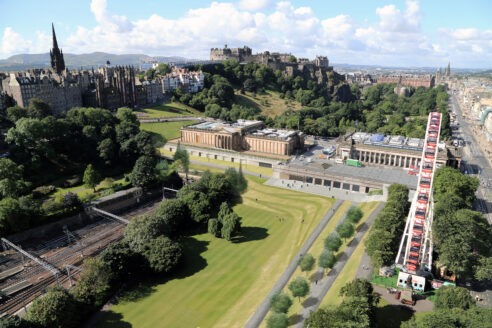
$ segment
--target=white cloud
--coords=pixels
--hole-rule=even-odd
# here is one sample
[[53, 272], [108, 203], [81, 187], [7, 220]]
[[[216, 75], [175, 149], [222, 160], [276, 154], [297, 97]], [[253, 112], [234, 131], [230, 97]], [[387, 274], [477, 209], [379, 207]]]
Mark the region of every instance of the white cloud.
[[273, 0], [241, 0], [239, 3], [239, 8], [244, 10], [253, 11], [258, 11], [267, 9], [271, 8], [273, 4]]
[[40, 31], [36, 31], [36, 40], [34, 41], [24, 39], [23, 37], [12, 29], [12, 27], [6, 27], [1, 41], [0, 48], [0, 52], [6, 56], [21, 53], [39, 53], [46, 52], [49, 48], [51, 37]]
[[[472, 59], [474, 64], [486, 63], [490, 67], [492, 48], [492, 30], [481, 31], [474, 28], [458, 29], [440, 29], [434, 34], [423, 33], [421, 26], [423, 15], [418, 1], [407, 1], [403, 9], [391, 4], [375, 9], [378, 19], [372, 23], [367, 20], [359, 22], [348, 15], [322, 16], [307, 6], [296, 7], [288, 1], [282, 1], [275, 4], [270, 0], [260, 0], [228, 2], [213, 2], [207, 7], [191, 9], [177, 19], [167, 19], [155, 13], [146, 19], [132, 20], [108, 12], [106, 0], [92, 0], [90, 7], [98, 25], [91, 29], [81, 26], [65, 40], [58, 40], [64, 52], [81, 53], [100, 51], [119, 53], [144, 53], [152, 55], [181, 55], [193, 58], [207, 58], [211, 47], [219, 47], [226, 43], [231, 47], [241, 47], [248, 44], [256, 52], [267, 50], [289, 52], [299, 56], [328, 55], [331, 62], [347, 62], [365, 64], [408, 65], [442, 65], [450, 58], [465, 63]], [[26, 40], [10, 28], [5, 28], [0, 50], [1, 55], [26, 52], [45, 52], [50, 48], [49, 36], [39, 33], [34, 41]]]

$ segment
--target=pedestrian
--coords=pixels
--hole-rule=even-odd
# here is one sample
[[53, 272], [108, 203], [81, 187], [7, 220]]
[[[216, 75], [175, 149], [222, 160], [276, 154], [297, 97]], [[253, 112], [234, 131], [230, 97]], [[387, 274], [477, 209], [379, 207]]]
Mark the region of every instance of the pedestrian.
[[315, 283], [317, 285], [318, 280], [316, 280]]
[[256, 199], [256, 203], [258, 201], [257, 197]]
[[477, 294], [475, 297], [476, 302], [479, 302], [479, 297]]

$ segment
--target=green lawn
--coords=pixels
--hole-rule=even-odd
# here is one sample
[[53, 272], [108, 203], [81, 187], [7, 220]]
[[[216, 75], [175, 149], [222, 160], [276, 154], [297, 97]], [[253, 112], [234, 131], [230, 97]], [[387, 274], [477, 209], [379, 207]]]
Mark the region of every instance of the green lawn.
[[[268, 293], [280, 275], [320, 220], [334, 203], [333, 199], [263, 185], [261, 179], [248, 177], [249, 186], [241, 204], [235, 206], [235, 211], [242, 217], [243, 236], [234, 243], [215, 238], [208, 234], [195, 235], [185, 239], [185, 267], [175, 278], [167, 281], [148, 282], [129, 292], [124, 299], [107, 313], [97, 327], [143, 327], [187, 327], [242, 327]], [[276, 216], [284, 217], [285, 221], [279, 222]]]
[[[221, 160], [209, 159], [202, 157], [194, 156], [190, 156], [190, 160], [199, 161], [205, 163], [215, 164], [228, 167], [232, 167], [239, 168], [239, 163], [235, 162], [225, 161]], [[271, 177], [273, 174], [273, 168], [268, 168], [257, 166], [243, 164], [241, 169], [245, 170]], [[161, 155], [172, 157], [174, 153], [167, 150], [161, 148], [160, 151]], [[199, 169], [205, 170], [210, 169], [205, 165], [198, 165], [202, 168]]]
[[291, 109], [294, 110], [298, 110], [302, 108], [301, 104], [294, 100], [286, 100], [281, 98], [279, 93], [275, 91], [268, 90], [263, 93], [259, 93], [255, 94], [250, 92], [246, 92], [245, 94], [240, 94], [238, 91], [235, 95], [234, 102], [237, 104], [247, 107], [251, 107], [260, 109], [262, 114], [273, 118], [274, 117], [281, 114], [287, 110]]
[[139, 115], [139, 118], [143, 119], [150, 118], [162, 118], [182, 116], [203, 116], [203, 114], [197, 110], [191, 107], [187, 106], [183, 104], [173, 102], [169, 104], [165, 105], [156, 106], [151, 108], [148, 108], [137, 111], [137, 113], [143, 113], [147, 115]]
[[168, 140], [180, 137], [180, 127], [190, 125], [197, 122], [191, 121], [177, 121], [175, 122], [171, 122], [149, 123], [140, 123], [140, 129], [150, 132], [158, 146], [162, 146], [165, 140]]

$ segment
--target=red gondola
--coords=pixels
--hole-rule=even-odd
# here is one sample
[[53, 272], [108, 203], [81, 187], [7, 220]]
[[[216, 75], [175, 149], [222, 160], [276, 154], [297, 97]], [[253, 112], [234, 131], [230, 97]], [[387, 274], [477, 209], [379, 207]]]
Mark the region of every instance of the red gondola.
[[413, 229], [413, 233], [418, 234], [420, 234], [421, 235], [423, 231], [423, 226], [419, 224], [414, 224]]
[[420, 187], [423, 188], [428, 188], [426, 189], [430, 188], [431, 183], [431, 179], [429, 178], [421, 178], [420, 183]]
[[421, 243], [421, 236], [419, 235], [413, 235], [411, 239], [411, 244], [412, 246], [416, 246], [420, 247]]
[[410, 249], [410, 255], [417, 256], [419, 256], [419, 252], [420, 248], [419, 246], [412, 246]]
[[435, 153], [435, 149], [430, 148], [426, 148], [425, 154], [425, 158], [430, 159], [434, 159]]
[[436, 139], [438, 135], [437, 131], [429, 131], [428, 136], [431, 137], [436, 137]]
[[415, 216], [417, 219], [424, 220], [425, 218], [426, 210], [421, 208], [417, 208]]
[[407, 266], [410, 271], [416, 271], [416, 265], [411, 264], [407, 264], [409, 265]]
[[419, 193], [417, 201], [419, 202], [417, 203], [423, 204], [427, 204], [428, 200], [428, 194], [426, 193]]
[[424, 162], [424, 164], [422, 170], [425, 173], [432, 173], [433, 169], [433, 167], [432, 163], [428, 162]]
[[408, 263], [409, 261], [409, 263], [418, 264], [418, 256], [409, 255]]

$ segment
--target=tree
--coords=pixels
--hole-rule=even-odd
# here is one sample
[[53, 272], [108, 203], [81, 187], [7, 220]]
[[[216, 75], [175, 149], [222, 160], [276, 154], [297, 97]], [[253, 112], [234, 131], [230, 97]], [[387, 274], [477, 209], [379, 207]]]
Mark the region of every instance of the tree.
[[45, 295], [37, 298], [33, 301], [32, 305], [28, 310], [25, 317], [27, 321], [37, 324], [43, 327], [64, 328], [68, 328], [77, 327], [79, 323], [79, 315], [80, 311], [71, 293], [67, 290], [65, 288], [56, 286], [57, 287], [50, 287]]
[[171, 272], [178, 264], [182, 256], [182, 248], [180, 244], [164, 236], [160, 236], [149, 241], [144, 247], [142, 253], [147, 260], [151, 269], [158, 273], [162, 272], [167, 273]]
[[161, 63], [157, 66], [157, 70], [158, 74], [163, 75], [165, 75], [171, 73], [172, 71], [171, 67], [167, 64], [165, 63]]
[[477, 265], [475, 267], [475, 279], [482, 281], [492, 280], [492, 257], [486, 256], [482, 256], [479, 260]]
[[337, 252], [341, 246], [342, 245], [342, 241], [341, 240], [336, 232], [332, 232], [331, 234], [326, 237], [324, 241], [324, 245], [326, 249], [332, 252]]
[[100, 142], [97, 148], [99, 152], [99, 156], [104, 160], [106, 165], [110, 165], [113, 161], [116, 155], [116, 148], [115, 144], [111, 138], [106, 138]]
[[27, 111], [28, 111], [28, 115], [32, 118], [38, 118], [40, 119], [49, 116], [53, 114], [53, 112], [51, 108], [47, 103], [40, 99], [36, 98], [31, 98], [29, 104]]
[[492, 247], [492, 232], [489, 227], [488, 223], [481, 213], [466, 209], [460, 209], [450, 216], [446, 215], [435, 218], [432, 231], [435, 244], [435, 248], [439, 255], [439, 261], [446, 266], [459, 277], [461, 277], [472, 274], [474, 266], [478, 260], [480, 255], [488, 256], [489, 252]]
[[62, 202], [64, 207], [67, 208], [78, 208], [82, 206], [82, 204], [77, 194], [72, 192], [69, 192], [65, 194], [64, 193]]
[[122, 242], [114, 242], [109, 244], [101, 253], [99, 257], [105, 264], [109, 269], [112, 274], [111, 276], [114, 282], [119, 282], [123, 280], [128, 274], [134, 271], [138, 270], [141, 263], [141, 257], [136, 253], [132, 250], [126, 242], [120, 241]]
[[180, 164], [178, 164], [185, 173], [186, 177], [186, 180], [188, 180], [188, 175], [190, 162], [188, 153], [186, 149], [182, 149], [179, 142], [178, 143], [176, 151], [173, 156], [174, 161]]
[[288, 285], [288, 289], [292, 292], [293, 297], [299, 297], [299, 302], [301, 297], [304, 297], [308, 295], [310, 290], [310, 287], [308, 282], [305, 278], [301, 277], [298, 277]]
[[319, 266], [326, 270], [326, 269], [330, 268], [331, 270], [335, 264], [337, 260], [336, 256], [330, 251], [326, 249], [324, 249], [318, 260], [318, 262]]
[[154, 216], [140, 216], [131, 220], [129, 224], [126, 226], [124, 234], [124, 240], [128, 245], [131, 250], [138, 253], [142, 250], [143, 246], [162, 234], [163, 226], [162, 228], [162, 223], [159, 219]]
[[73, 292], [74, 298], [78, 301], [93, 307], [98, 308], [102, 306], [110, 296], [111, 288], [112, 273], [109, 267], [99, 258], [88, 258], [84, 260], [84, 270], [81, 275], [78, 283]]
[[219, 219], [209, 219], [208, 222], [208, 232], [214, 236], [216, 237], [220, 237], [221, 233], [221, 223], [217, 220]]
[[344, 220], [341, 224], [336, 227], [336, 230], [339, 236], [345, 240], [353, 235], [355, 231], [354, 226], [348, 220]]
[[89, 164], [84, 172], [83, 180], [84, 184], [90, 188], [93, 188], [94, 193], [96, 191], [95, 187], [102, 181], [102, 178], [98, 171], [97, 171], [93, 168], [92, 164]]
[[284, 313], [280, 313], [275, 312], [271, 313], [267, 320], [267, 328], [285, 328], [289, 326], [289, 320], [286, 314]]
[[286, 294], [281, 292], [278, 292], [274, 294], [270, 300], [270, 307], [273, 312], [280, 313], [287, 313], [289, 309], [292, 305], [292, 301], [290, 297]]
[[315, 265], [315, 261], [314, 257], [310, 254], [306, 254], [301, 258], [299, 259], [298, 264], [303, 272], [305, 271], [307, 272], [311, 271], [314, 267]]
[[155, 158], [147, 156], [142, 156], [136, 161], [130, 176], [130, 180], [133, 186], [146, 187], [150, 185], [156, 181], [156, 173], [155, 169], [156, 163]]
[[449, 286], [443, 286], [437, 291], [436, 296], [435, 305], [437, 310], [447, 309], [458, 308], [466, 310], [474, 306], [475, 302], [471, 296], [469, 291], [465, 288], [461, 287]]
[[492, 309], [483, 309], [478, 307], [474, 307], [468, 310], [464, 310], [456, 308], [449, 310], [442, 310], [429, 312], [421, 316], [414, 316], [409, 320], [402, 323], [401, 328], [452, 328], [456, 327], [465, 328], [489, 328], [492, 321]]
[[152, 68], [151, 68], [146, 71], [145, 76], [148, 78], [146, 79], [153, 80], [155, 78], [156, 70]]
[[37, 325], [31, 323], [16, 315], [11, 315], [13, 316], [4, 317], [0, 319], [0, 328], [37, 328]]
[[17, 164], [11, 160], [7, 158], [0, 158], [0, 195], [3, 197], [16, 197], [26, 191], [28, 187], [28, 183], [23, 180], [23, 166]]
[[475, 193], [479, 185], [479, 181], [477, 178], [466, 175], [464, 175], [458, 170], [448, 166], [444, 166], [436, 171], [434, 181], [434, 190], [437, 195], [447, 193], [455, 194], [465, 201], [466, 207], [470, 207], [476, 198]]
[[29, 224], [29, 216], [24, 212], [20, 206], [19, 200], [12, 198], [5, 198], [0, 201], [0, 234], [4, 236], [9, 233], [20, 231], [28, 228]]
[[18, 121], [21, 118], [27, 118], [28, 116], [27, 108], [22, 107], [18, 106], [15, 106], [7, 108], [7, 119], [14, 123]]
[[189, 224], [190, 216], [188, 208], [185, 202], [181, 199], [170, 199], [165, 202], [161, 203], [154, 214], [158, 219], [163, 221], [166, 230], [162, 232], [168, 235], [174, 235], [182, 232], [184, 227]]
[[[232, 237], [241, 231], [241, 219], [235, 212], [231, 212], [223, 218], [221, 224], [222, 224], [221, 233], [222, 238], [227, 239], [225, 240], [231, 241]], [[221, 220], [219, 217], [219, 221]]]
[[393, 242], [394, 235], [387, 231], [379, 229], [373, 229], [370, 233], [365, 243], [365, 250], [371, 258], [371, 263], [376, 266], [388, 265], [394, 261], [395, 255], [394, 251]]
[[346, 217], [351, 223], [356, 224], [362, 219], [363, 215], [363, 213], [361, 209], [357, 207], [353, 206], [351, 206], [347, 213]]
[[371, 283], [365, 279], [359, 278], [349, 282], [341, 288], [340, 292], [340, 296], [345, 297], [352, 297], [367, 298], [369, 305], [375, 308], [379, 301], [379, 296], [374, 293], [373, 287]]

